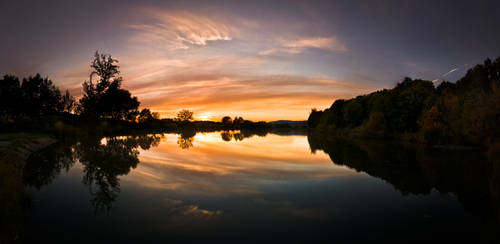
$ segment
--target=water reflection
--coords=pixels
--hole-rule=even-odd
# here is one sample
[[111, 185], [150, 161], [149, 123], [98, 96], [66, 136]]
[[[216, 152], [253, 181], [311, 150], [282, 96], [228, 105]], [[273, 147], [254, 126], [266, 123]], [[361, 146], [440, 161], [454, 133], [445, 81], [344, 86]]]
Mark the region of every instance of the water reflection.
[[[478, 151], [450, 150], [403, 146], [385, 143], [353, 142], [329, 138], [298, 135], [281, 136], [274, 134], [239, 131], [226, 131], [214, 133], [197, 133], [186, 131], [180, 134], [140, 135], [99, 138], [84, 138], [71, 142], [60, 143], [33, 156], [26, 168], [25, 181], [28, 186], [40, 189], [59, 180], [64, 184], [75, 182], [85, 186], [85, 195], [89, 197], [94, 213], [106, 212], [110, 215], [94, 221], [96, 231], [113, 228], [113, 223], [128, 222], [114, 231], [134, 236], [140, 240], [145, 236], [164, 240], [173, 237], [199, 241], [204, 239], [192, 239], [192, 232], [209, 238], [213, 236], [238, 238], [249, 231], [260, 234], [253, 237], [277, 236], [279, 240], [331, 240], [337, 237], [341, 240], [349, 240], [361, 232], [384, 239], [392, 240], [411, 235], [414, 230], [441, 231], [444, 239], [469, 218], [463, 216], [462, 203], [466, 210], [489, 223], [499, 220], [499, 156], [490, 156]], [[75, 185], [51, 189], [55, 195], [74, 191]], [[75, 192], [71, 208], [78, 208], [81, 197]], [[72, 218], [83, 223], [88, 220], [88, 216], [75, 214]], [[73, 233], [61, 227], [61, 233]], [[385, 229], [392, 230], [391, 235], [385, 235]], [[58, 203], [55, 199], [47, 209]], [[380, 225], [379, 219], [384, 219], [384, 224]], [[58, 175], [68, 176], [61, 180]], [[55, 219], [53, 225], [60, 226]], [[497, 232], [486, 230], [489, 234]]]
[[[224, 196], [238, 194], [258, 194], [263, 191], [259, 189], [262, 184], [292, 182], [299, 180], [310, 180], [327, 179], [335, 176], [353, 174], [353, 172], [342, 167], [332, 167], [328, 158], [310, 154], [305, 136], [285, 136], [269, 135], [264, 141], [249, 134], [245, 140], [234, 143], [221, 143], [221, 137], [216, 133], [198, 133], [193, 139], [197, 144], [190, 151], [178, 150], [171, 143], [163, 143], [151, 150], [141, 152], [140, 158], [141, 164], [127, 179], [135, 184], [145, 187], [172, 191], [172, 194], [181, 192], [188, 195]], [[226, 133], [239, 134], [232, 132], [222, 132]]]
[[252, 137], [256, 135], [261, 137], [265, 137], [266, 136], [268, 132], [266, 131], [259, 131], [251, 130], [253, 131], [244, 130], [242, 131], [225, 131], [221, 132], [221, 139], [224, 141], [228, 142], [232, 140], [237, 141], [242, 141], [243, 139]]
[[139, 148], [147, 150], [158, 145], [164, 135], [140, 135], [138, 136], [127, 136], [111, 137], [103, 139], [92, 137], [77, 141], [60, 143], [38, 153], [33, 157], [28, 160], [24, 176], [25, 184], [39, 189], [43, 186], [50, 184], [57, 175], [63, 170], [67, 172], [78, 161], [83, 167], [83, 176], [82, 183], [87, 186], [91, 197], [91, 202], [95, 212], [111, 209], [111, 205], [115, 201], [120, 190], [120, 182], [118, 176], [127, 174], [138, 165]]
[[[299, 179], [324, 179], [338, 175], [353, 174], [349, 171], [335, 166], [324, 170], [328, 163], [326, 158], [320, 159], [316, 156], [310, 154], [305, 146], [305, 137], [290, 136], [284, 137], [274, 135], [266, 139], [267, 147], [251, 139], [241, 142], [242, 138], [251, 138], [259, 133], [224, 132], [220, 135], [229, 134], [240, 143], [232, 144], [221, 144], [217, 133], [204, 134], [187, 131], [179, 135], [160, 135], [120, 136], [104, 138], [85, 138], [77, 141], [60, 143], [35, 154], [28, 162], [24, 176], [26, 185], [38, 189], [51, 183], [56, 176], [71, 169], [77, 161], [82, 165], [82, 183], [87, 186], [95, 212], [109, 210], [120, 192], [120, 176], [127, 176], [134, 168], [134, 173], [126, 178], [127, 181], [141, 186], [187, 193], [193, 195], [210, 195], [255, 194], [262, 191], [258, 189], [260, 183], [272, 181], [281, 182], [285, 179], [290, 182]], [[173, 136], [177, 137], [177, 144], [181, 149], [194, 148], [188, 151], [178, 150], [170, 142]], [[193, 148], [195, 140], [198, 144]]]
[[[337, 176], [353, 174], [349, 170], [337, 167], [324, 168], [324, 161], [313, 155], [305, 153], [301, 136], [268, 136], [264, 145], [253, 140], [241, 141], [256, 135], [263, 136], [267, 134], [247, 133], [236, 131], [222, 131], [219, 138], [216, 133], [198, 134], [192, 131], [186, 131], [177, 136], [177, 144], [181, 149], [193, 148], [188, 152], [176, 150], [168, 143], [159, 143], [166, 140], [167, 135], [139, 135], [102, 138], [85, 138], [77, 141], [61, 143], [38, 153], [28, 161], [24, 176], [26, 185], [37, 189], [50, 184], [54, 178], [62, 172], [67, 172], [78, 161], [83, 167], [82, 183], [87, 186], [95, 212], [109, 210], [120, 192], [120, 176], [127, 176], [133, 168], [137, 170], [126, 180], [145, 187], [169, 190], [194, 195], [260, 194], [259, 183], [272, 181], [276, 182], [312, 179], [326, 179]], [[486, 217], [500, 218], [500, 176], [499, 163], [493, 161], [499, 157], [487, 157], [483, 152], [471, 150], [450, 150], [415, 147], [405, 147], [384, 143], [355, 142], [336, 139], [309, 136], [307, 137], [311, 152], [324, 151], [335, 165], [348, 167], [384, 180], [394, 186], [402, 195], [417, 194], [429, 195], [434, 188], [443, 193], [455, 194], [468, 210]], [[220, 144], [221, 140], [227, 142], [234, 141], [239, 143], [227, 144]], [[197, 147], [192, 148], [197, 140]], [[141, 162], [141, 167], [136, 168]]]
[[[242, 141], [243, 139], [252, 137], [256, 135], [262, 137], [267, 136], [267, 130], [234, 130], [230, 131], [224, 131], [220, 132], [221, 140], [228, 142], [232, 140], [237, 141]], [[197, 133], [195, 130], [183, 130], [177, 138], [177, 145], [182, 149], [188, 149], [192, 147]]]
[[177, 143], [181, 149], [187, 149], [193, 147], [194, 137], [196, 134], [196, 132], [191, 130], [185, 130], [187, 131], [182, 131], [182, 133], [178, 135]]
[[488, 154], [479, 150], [465, 149], [433, 148], [418, 146], [404, 146], [388, 143], [382, 143], [375, 141], [366, 141], [358, 142], [314, 136], [308, 136], [311, 152], [322, 150], [328, 154], [334, 164], [346, 166], [384, 180], [390, 183], [403, 195], [429, 195], [434, 188], [443, 194], [454, 194], [468, 211], [482, 216], [486, 219], [500, 219], [500, 173], [498, 169], [500, 163], [498, 155], [493, 152]]

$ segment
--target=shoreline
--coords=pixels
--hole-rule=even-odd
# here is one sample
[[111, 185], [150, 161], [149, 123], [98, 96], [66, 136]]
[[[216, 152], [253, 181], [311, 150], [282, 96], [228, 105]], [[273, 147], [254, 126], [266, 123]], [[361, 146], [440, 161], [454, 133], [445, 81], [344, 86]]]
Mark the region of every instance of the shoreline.
[[451, 143], [447, 144], [442, 144], [430, 143], [422, 139], [420, 133], [391, 133], [393, 134], [381, 133], [365, 132], [358, 129], [344, 129], [336, 130], [320, 128], [309, 128], [308, 133], [310, 136], [332, 138], [356, 141], [379, 141], [392, 143], [396, 143], [402, 145], [416, 145], [433, 148], [449, 149], [472, 150], [479, 150], [486, 151], [493, 145], [469, 144], [455, 144]]
[[[0, 243], [10, 243], [18, 239], [22, 224], [21, 224], [23, 212], [22, 203], [25, 199], [24, 192], [23, 174], [27, 159], [34, 153], [58, 141], [49, 137], [30, 134], [1, 134], [0, 141], [0, 229]], [[4, 136], [8, 140], [2, 140]]]

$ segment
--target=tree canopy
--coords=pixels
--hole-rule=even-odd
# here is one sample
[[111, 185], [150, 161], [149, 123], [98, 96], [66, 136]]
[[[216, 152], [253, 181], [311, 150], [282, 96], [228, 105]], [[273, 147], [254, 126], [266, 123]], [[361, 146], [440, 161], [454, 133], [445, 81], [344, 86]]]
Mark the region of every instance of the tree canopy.
[[347, 100], [336, 100], [331, 107], [322, 111], [313, 110], [309, 116], [308, 123], [311, 128], [327, 129], [335, 131], [352, 132], [363, 135], [377, 133], [387, 135], [401, 135], [411, 133], [416, 139], [435, 144], [489, 144], [497, 140], [500, 135], [500, 69], [500, 57], [493, 61], [487, 59], [483, 64], [477, 65], [468, 71], [465, 76], [455, 83], [444, 81], [437, 87], [430, 81], [406, 78], [392, 89], [379, 91]]
[[0, 117], [14, 118], [15, 117], [34, 117], [48, 115], [54, 115], [65, 112], [67, 113], [72, 111], [74, 107], [74, 100], [67, 90], [64, 95], [61, 95], [61, 91], [54, 85], [50, 79], [41, 77], [40, 73], [34, 76], [30, 76], [27, 78], [23, 78], [22, 83], [19, 80], [19, 78], [11, 75], [5, 75], [0, 81]]
[[184, 121], [184, 122], [193, 120], [193, 112], [186, 109], [183, 109], [177, 113], [176, 119], [179, 121]]
[[158, 120], [160, 117], [159, 113], [155, 112], [151, 112], [150, 109], [146, 108], [144, 109], [142, 109], [138, 116], [137, 120], [141, 123], [148, 122], [154, 120]]
[[232, 124], [232, 120], [230, 116], [224, 116], [221, 121], [224, 125], [230, 125]]
[[70, 114], [75, 114], [83, 117], [92, 118], [109, 118], [119, 120], [124, 120], [144, 122], [159, 119], [159, 114], [151, 111], [146, 108], [139, 113], [138, 108], [140, 103], [136, 97], [131, 95], [129, 91], [121, 88], [123, 79], [120, 75], [118, 60], [114, 59], [109, 54], [101, 54], [96, 51], [93, 59], [90, 65], [92, 71], [89, 76], [89, 80], [83, 82], [83, 96], [77, 103], [67, 89], [63, 94], [48, 77], [43, 77], [39, 74], [22, 79], [22, 83], [18, 77], [11, 75], [6, 75], [0, 79], [0, 118], [12, 119], [27, 118], [33, 118], [47, 115]]
[[93, 70], [90, 74], [89, 81], [84, 81], [83, 86], [84, 95], [80, 100], [80, 105], [79, 110], [81, 115], [93, 117], [120, 119], [129, 119], [138, 114], [137, 110], [140, 104], [137, 97], [131, 95], [129, 91], [121, 88], [122, 78], [119, 71], [118, 60], [112, 58], [111, 55], [104, 54], [100, 54], [96, 51], [94, 58], [90, 66]]

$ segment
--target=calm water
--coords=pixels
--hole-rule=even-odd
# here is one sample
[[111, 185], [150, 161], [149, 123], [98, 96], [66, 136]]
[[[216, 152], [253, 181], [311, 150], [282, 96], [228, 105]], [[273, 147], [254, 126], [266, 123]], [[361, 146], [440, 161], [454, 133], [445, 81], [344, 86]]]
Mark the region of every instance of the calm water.
[[25, 242], [139, 243], [194, 242], [330, 242], [344, 243], [366, 241], [387, 241], [403, 243], [423, 241], [494, 241], [497, 237], [498, 223], [498, 176], [491, 175], [491, 165], [481, 152], [410, 148], [374, 143], [361, 145], [339, 141], [331, 141], [299, 135], [247, 135], [233, 132], [215, 133], [148, 135], [82, 139], [78, 141], [59, 143], [31, 157], [25, 173], [26, 192], [30, 199], [21, 239]]

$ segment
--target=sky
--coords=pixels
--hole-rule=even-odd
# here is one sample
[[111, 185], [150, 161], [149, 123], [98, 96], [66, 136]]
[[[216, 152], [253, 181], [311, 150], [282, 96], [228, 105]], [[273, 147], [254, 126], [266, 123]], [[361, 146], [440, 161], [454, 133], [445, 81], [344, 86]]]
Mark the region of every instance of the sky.
[[253, 120], [306, 120], [311, 108], [325, 109], [336, 99], [345, 99], [385, 88], [390, 88], [407, 76], [436, 81], [455, 81], [465, 74], [467, 69], [489, 57], [493, 59], [500, 56], [500, 1], [410, 1], [406, 0], [284, 1], [175, 1], [143, 0], [103, 1], [92, 0], [82, 1], [34, 1], [17, 0], [0, 2], [0, 75], [11, 74], [23, 77], [39, 73], [50, 78], [59, 88], [68, 90], [77, 98], [82, 95], [82, 82], [89, 79], [91, 61], [96, 50], [118, 59], [124, 87], [140, 99], [141, 106], [160, 113], [162, 117], [174, 117], [178, 110], [187, 109], [194, 111], [195, 118], [217, 120], [225, 115], [242, 117]]

